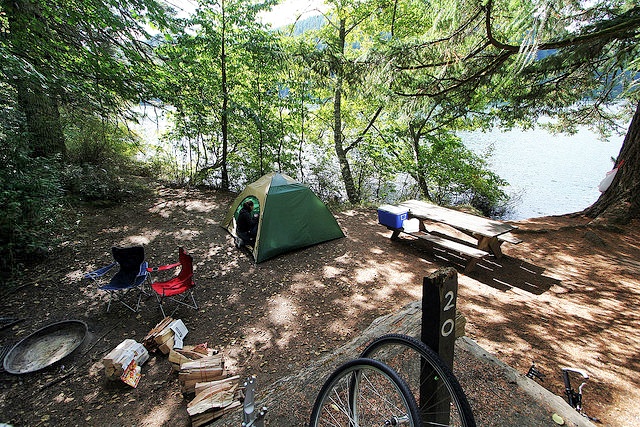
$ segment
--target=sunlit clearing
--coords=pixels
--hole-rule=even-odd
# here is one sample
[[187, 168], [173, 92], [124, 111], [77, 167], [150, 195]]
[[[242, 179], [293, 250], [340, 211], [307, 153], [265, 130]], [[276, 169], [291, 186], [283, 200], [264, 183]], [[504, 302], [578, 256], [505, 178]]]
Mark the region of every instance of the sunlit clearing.
[[171, 425], [171, 422], [174, 408], [170, 405], [160, 404], [155, 406], [142, 421], [142, 425]]
[[323, 269], [323, 277], [328, 278], [332, 278], [340, 276], [343, 272], [343, 270], [332, 266], [325, 266]]
[[251, 331], [247, 331], [245, 336], [244, 343], [244, 348], [249, 348], [252, 353], [271, 347], [274, 340], [273, 334], [267, 330], [256, 328], [251, 328]]
[[282, 325], [289, 324], [297, 312], [297, 308], [294, 303], [290, 300], [281, 296], [277, 296], [269, 301], [269, 319], [273, 324], [278, 325]]
[[349, 300], [349, 306], [348, 310], [349, 316], [356, 316], [360, 314], [364, 310], [369, 310], [377, 308], [377, 301], [371, 299], [368, 295], [358, 294], [353, 294]]
[[199, 231], [186, 229], [182, 229], [172, 234], [176, 240], [191, 240], [200, 235], [202, 233]]
[[[397, 286], [393, 285], [387, 285], [378, 289], [374, 292], [374, 296], [376, 300], [383, 301], [387, 301], [393, 298], [393, 294], [399, 290]], [[407, 285], [407, 286], [402, 287], [401, 291], [411, 296], [416, 299], [420, 299], [422, 295], [422, 287], [417, 285], [415, 286], [411, 286]]]
[[287, 347], [293, 338], [295, 338], [296, 333], [292, 330], [286, 330], [278, 334], [281, 336], [275, 341], [275, 345], [279, 348], [283, 348]]
[[213, 203], [208, 203], [203, 201], [197, 200], [193, 200], [191, 201], [187, 201], [185, 206], [186, 210], [190, 211], [201, 212], [208, 212], [217, 208], [217, 204]]
[[355, 278], [360, 283], [366, 283], [375, 280], [390, 284], [399, 285], [413, 282], [415, 276], [413, 272], [406, 271], [406, 269], [401, 265], [397, 263], [388, 263], [382, 265], [371, 261], [370, 266], [356, 269], [355, 272]]
[[130, 236], [124, 239], [123, 245], [132, 245], [130, 246], [139, 245], [147, 245], [151, 242], [155, 240], [160, 234], [160, 230], [153, 230], [155, 231], [147, 230], [144, 235], [136, 235]]

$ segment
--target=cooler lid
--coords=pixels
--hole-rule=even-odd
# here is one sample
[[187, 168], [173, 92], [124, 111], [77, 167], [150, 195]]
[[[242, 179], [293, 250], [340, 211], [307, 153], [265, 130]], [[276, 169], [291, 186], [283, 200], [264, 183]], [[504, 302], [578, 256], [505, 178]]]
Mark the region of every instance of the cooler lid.
[[408, 208], [384, 204], [379, 207], [378, 210], [381, 211], [387, 212], [396, 215], [400, 215], [406, 213], [408, 213]]

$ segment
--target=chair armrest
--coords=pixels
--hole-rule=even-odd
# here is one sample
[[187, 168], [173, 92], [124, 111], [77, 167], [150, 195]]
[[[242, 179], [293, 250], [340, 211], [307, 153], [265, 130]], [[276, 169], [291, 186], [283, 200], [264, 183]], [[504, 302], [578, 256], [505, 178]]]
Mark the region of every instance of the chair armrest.
[[115, 266], [117, 265], [117, 262], [115, 262], [103, 267], [99, 269], [85, 274], [83, 277], [87, 279], [94, 280], [102, 276], [110, 270]]
[[137, 277], [146, 276], [148, 275], [148, 263], [145, 261], [140, 264], [140, 268]]
[[146, 270], [149, 272], [154, 272], [168, 270], [174, 268], [181, 265], [181, 263], [177, 262], [179, 263], [175, 263], [161, 266], [157, 267], [148, 267]]

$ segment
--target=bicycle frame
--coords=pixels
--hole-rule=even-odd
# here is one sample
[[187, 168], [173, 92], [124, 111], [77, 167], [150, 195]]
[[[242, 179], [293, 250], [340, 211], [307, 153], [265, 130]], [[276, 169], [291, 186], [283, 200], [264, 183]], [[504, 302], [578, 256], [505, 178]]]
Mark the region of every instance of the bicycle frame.
[[[582, 389], [586, 384], [589, 377], [587, 373], [580, 369], [566, 367], [562, 369], [562, 373], [564, 381], [565, 389], [565, 393], [568, 399], [568, 403], [575, 409], [582, 414]], [[574, 373], [580, 375], [583, 381], [578, 388], [577, 392], [572, 388], [570, 380], [570, 373]]]

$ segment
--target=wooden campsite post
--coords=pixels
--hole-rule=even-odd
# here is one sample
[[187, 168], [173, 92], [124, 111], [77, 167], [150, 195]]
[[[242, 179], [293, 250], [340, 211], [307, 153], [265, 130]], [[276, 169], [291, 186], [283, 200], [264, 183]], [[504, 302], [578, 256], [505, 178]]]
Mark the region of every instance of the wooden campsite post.
[[[422, 323], [421, 340], [434, 351], [438, 354], [445, 364], [452, 369], [453, 365], [455, 335], [456, 304], [458, 283], [456, 270], [452, 268], [443, 268], [424, 278], [423, 283], [422, 314]], [[429, 367], [423, 367], [421, 372], [420, 407], [425, 408], [437, 406], [437, 410], [430, 409], [428, 414], [423, 410], [423, 421], [426, 425], [428, 422], [441, 423], [445, 425], [449, 425], [449, 410], [450, 400], [448, 392], [445, 387], [438, 387], [440, 382], [435, 373]]]

